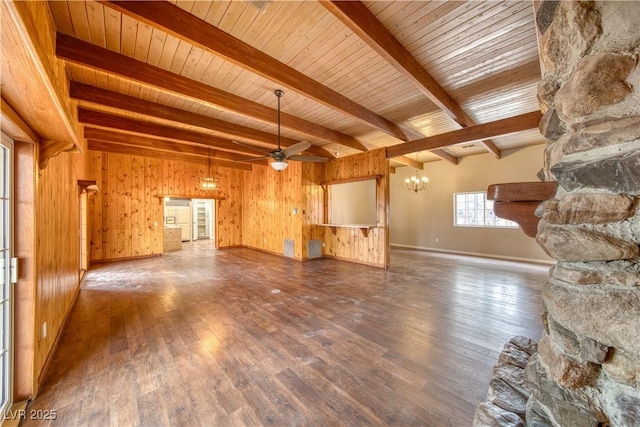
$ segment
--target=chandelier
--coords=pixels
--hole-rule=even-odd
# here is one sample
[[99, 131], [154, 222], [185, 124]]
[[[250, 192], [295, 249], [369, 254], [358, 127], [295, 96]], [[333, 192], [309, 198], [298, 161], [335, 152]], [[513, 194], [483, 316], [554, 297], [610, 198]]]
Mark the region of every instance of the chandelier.
[[407, 187], [407, 189], [416, 192], [426, 189], [428, 184], [429, 180], [426, 176], [418, 177], [418, 171], [416, 170], [416, 175], [405, 179], [405, 183]]
[[211, 173], [211, 158], [210, 153], [211, 149], [209, 147], [208, 158], [208, 176], [199, 178], [199, 188], [203, 190], [214, 190], [218, 189], [218, 179], [213, 177]]

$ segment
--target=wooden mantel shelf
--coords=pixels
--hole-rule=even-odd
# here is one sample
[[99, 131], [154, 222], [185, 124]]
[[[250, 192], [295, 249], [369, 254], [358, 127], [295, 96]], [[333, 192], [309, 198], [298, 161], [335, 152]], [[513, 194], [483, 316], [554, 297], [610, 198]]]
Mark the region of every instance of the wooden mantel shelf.
[[360, 229], [364, 237], [368, 237], [368, 233], [370, 229], [374, 228], [378, 228], [380, 226], [373, 224], [317, 224], [320, 226], [329, 227], [332, 233], [332, 234], [336, 235], [337, 228], [353, 228]]
[[552, 199], [556, 194], [558, 183], [554, 181], [546, 182], [525, 182], [494, 184], [489, 186], [487, 190], [487, 199], [494, 200], [494, 211], [496, 216], [513, 221], [519, 224], [526, 235], [532, 237], [536, 237], [538, 223], [540, 219], [535, 215], [535, 211], [541, 202], [547, 200]]

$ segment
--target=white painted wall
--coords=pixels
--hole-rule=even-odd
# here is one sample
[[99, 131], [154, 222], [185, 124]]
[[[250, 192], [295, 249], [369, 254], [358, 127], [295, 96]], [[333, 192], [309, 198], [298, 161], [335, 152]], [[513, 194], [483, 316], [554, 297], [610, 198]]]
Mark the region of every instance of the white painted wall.
[[404, 179], [415, 174], [415, 169], [408, 167], [397, 168], [395, 174], [391, 174], [390, 185], [390, 241], [392, 245], [492, 256], [513, 259], [538, 260], [548, 262], [552, 261], [537, 244], [534, 238], [528, 237], [519, 229], [474, 228], [454, 227], [453, 212], [453, 193], [460, 192], [485, 191], [490, 184], [514, 182], [539, 181], [536, 175], [542, 167], [544, 144], [531, 147], [503, 152], [503, 158], [499, 160], [488, 154], [476, 155], [463, 158], [457, 166], [444, 161], [426, 163], [422, 173], [429, 178], [428, 189], [417, 193], [407, 190]]

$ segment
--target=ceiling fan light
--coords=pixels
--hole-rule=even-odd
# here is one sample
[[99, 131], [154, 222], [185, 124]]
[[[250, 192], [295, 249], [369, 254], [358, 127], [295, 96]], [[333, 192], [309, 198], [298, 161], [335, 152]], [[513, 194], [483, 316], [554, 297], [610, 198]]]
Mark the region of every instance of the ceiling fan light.
[[277, 171], [281, 171], [287, 168], [288, 167], [288, 163], [285, 161], [274, 161], [270, 163], [271, 167]]

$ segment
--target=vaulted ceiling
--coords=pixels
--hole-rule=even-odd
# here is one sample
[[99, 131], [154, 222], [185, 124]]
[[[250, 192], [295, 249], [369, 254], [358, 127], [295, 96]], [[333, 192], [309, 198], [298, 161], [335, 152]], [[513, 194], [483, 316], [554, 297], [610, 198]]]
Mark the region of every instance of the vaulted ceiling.
[[504, 150], [542, 143], [537, 126], [540, 115], [535, 91], [541, 74], [531, 1], [378, 1], [352, 2], [280, 1], [222, 1], [120, 2], [50, 1], [49, 6], [57, 29], [56, 56], [66, 62], [71, 84], [70, 96], [78, 101], [79, 117], [90, 149], [125, 152], [134, 149], [181, 153], [185, 156], [212, 157], [228, 163], [256, 152], [245, 145], [274, 148], [276, 143], [277, 99], [273, 90], [282, 88], [282, 144], [288, 146], [305, 139], [313, 144], [307, 154], [334, 157], [385, 146], [394, 166], [442, 159], [456, 164], [464, 156], [487, 152], [499, 158]]

